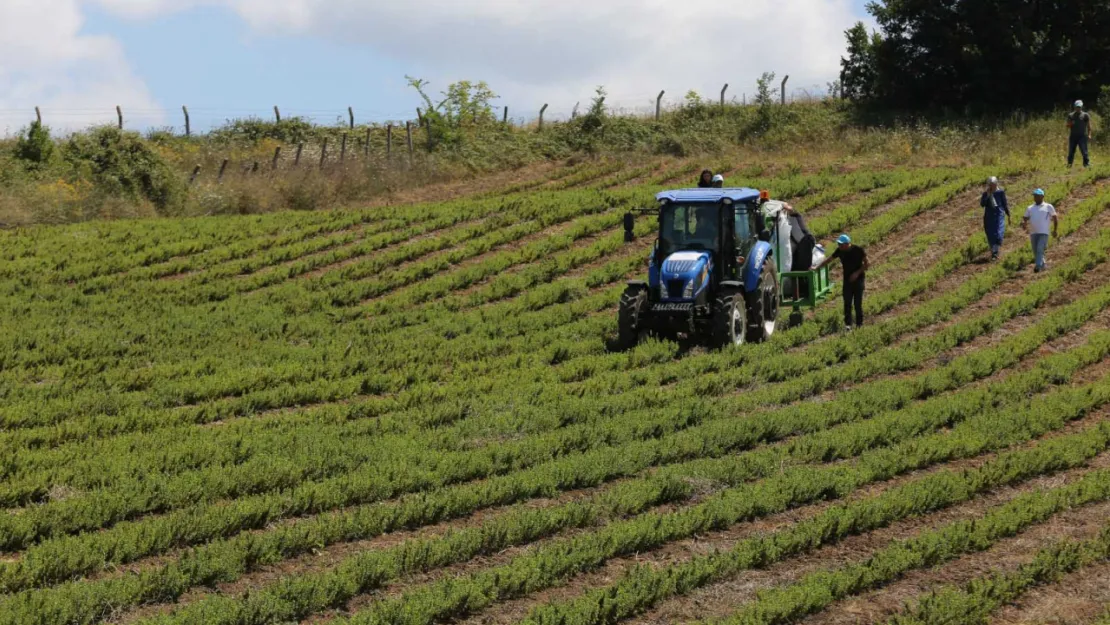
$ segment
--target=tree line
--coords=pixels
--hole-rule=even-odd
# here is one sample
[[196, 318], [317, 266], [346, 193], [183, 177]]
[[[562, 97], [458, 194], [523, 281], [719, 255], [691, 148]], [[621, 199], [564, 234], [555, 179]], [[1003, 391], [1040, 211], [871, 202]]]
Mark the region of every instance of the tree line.
[[1110, 102], [1110, 0], [877, 0], [866, 5], [879, 30], [872, 32], [861, 21], [846, 32], [848, 54], [841, 62], [844, 97], [887, 110], [974, 115], [1015, 111], [1045, 111], [1071, 104], [1077, 98], [1092, 106], [1100, 98], [1103, 108]]

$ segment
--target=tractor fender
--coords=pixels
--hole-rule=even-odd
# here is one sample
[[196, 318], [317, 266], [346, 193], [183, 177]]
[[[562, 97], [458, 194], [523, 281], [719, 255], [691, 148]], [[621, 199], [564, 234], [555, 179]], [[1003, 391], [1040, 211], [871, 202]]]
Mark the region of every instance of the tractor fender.
[[752, 292], [758, 289], [763, 265], [772, 252], [772, 247], [769, 243], [762, 241], [757, 241], [750, 250], [747, 261], [743, 268], [742, 276], [746, 292]]
[[648, 288], [647, 282], [642, 280], [628, 280], [626, 283], [627, 286], [632, 287], [644, 288], [644, 289]]

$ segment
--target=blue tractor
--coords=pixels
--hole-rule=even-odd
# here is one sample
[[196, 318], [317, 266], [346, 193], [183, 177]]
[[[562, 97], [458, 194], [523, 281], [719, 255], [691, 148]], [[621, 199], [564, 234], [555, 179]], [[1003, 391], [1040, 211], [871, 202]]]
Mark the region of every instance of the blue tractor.
[[[792, 307], [791, 324], [800, 321], [800, 310], [826, 298], [829, 291], [827, 269], [811, 271], [812, 261], [807, 258], [801, 272], [790, 272], [790, 224], [783, 203], [769, 200], [767, 194], [751, 188], [694, 188], [660, 192], [656, 196], [657, 208], [643, 209], [638, 212], [658, 212], [659, 233], [650, 256], [647, 281], [629, 281], [619, 306], [617, 349], [631, 349], [645, 334], [673, 340], [681, 335], [715, 347], [767, 340], [780, 324], [780, 306]], [[633, 241], [634, 215], [630, 212], [624, 216], [625, 241]], [[784, 298], [782, 284], [785, 279], [793, 297]], [[775, 258], [777, 248], [786, 260]]]

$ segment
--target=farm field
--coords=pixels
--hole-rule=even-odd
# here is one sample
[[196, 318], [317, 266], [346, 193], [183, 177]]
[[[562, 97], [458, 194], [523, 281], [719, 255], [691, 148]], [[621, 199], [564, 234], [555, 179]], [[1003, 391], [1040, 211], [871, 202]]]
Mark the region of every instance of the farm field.
[[[0, 231], [0, 621], [0, 625], [532, 624], [571, 625], [694, 623], [1110, 623], [1110, 166], [1068, 171], [1057, 162], [1015, 158], [993, 167], [851, 167], [775, 171], [736, 160], [675, 160], [566, 166], [447, 200], [339, 211], [105, 222]], [[825, 246], [845, 229], [868, 250], [867, 326], [843, 334], [839, 294], [769, 341], [712, 351], [652, 339], [627, 352], [610, 351], [623, 282], [643, 276], [655, 220], [637, 220], [638, 242], [624, 243], [621, 217], [663, 189], [688, 186], [704, 166], [793, 203]], [[1033, 188], [1042, 186], [1062, 217], [1045, 272], [1034, 274], [1032, 252], [1017, 223]], [[1015, 216], [999, 261], [990, 263], [978, 199], [989, 175], [1002, 177]]]

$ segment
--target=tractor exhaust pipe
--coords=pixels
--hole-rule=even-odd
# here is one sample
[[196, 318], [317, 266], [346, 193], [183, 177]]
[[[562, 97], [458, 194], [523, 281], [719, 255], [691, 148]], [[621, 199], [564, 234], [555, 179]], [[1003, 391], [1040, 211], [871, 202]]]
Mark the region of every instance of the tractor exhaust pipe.
[[635, 241], [634, 230], [634, 215], [630, 212], [626, 212], [623, 219], [624, 231], [624, 242], [628, 243]]

